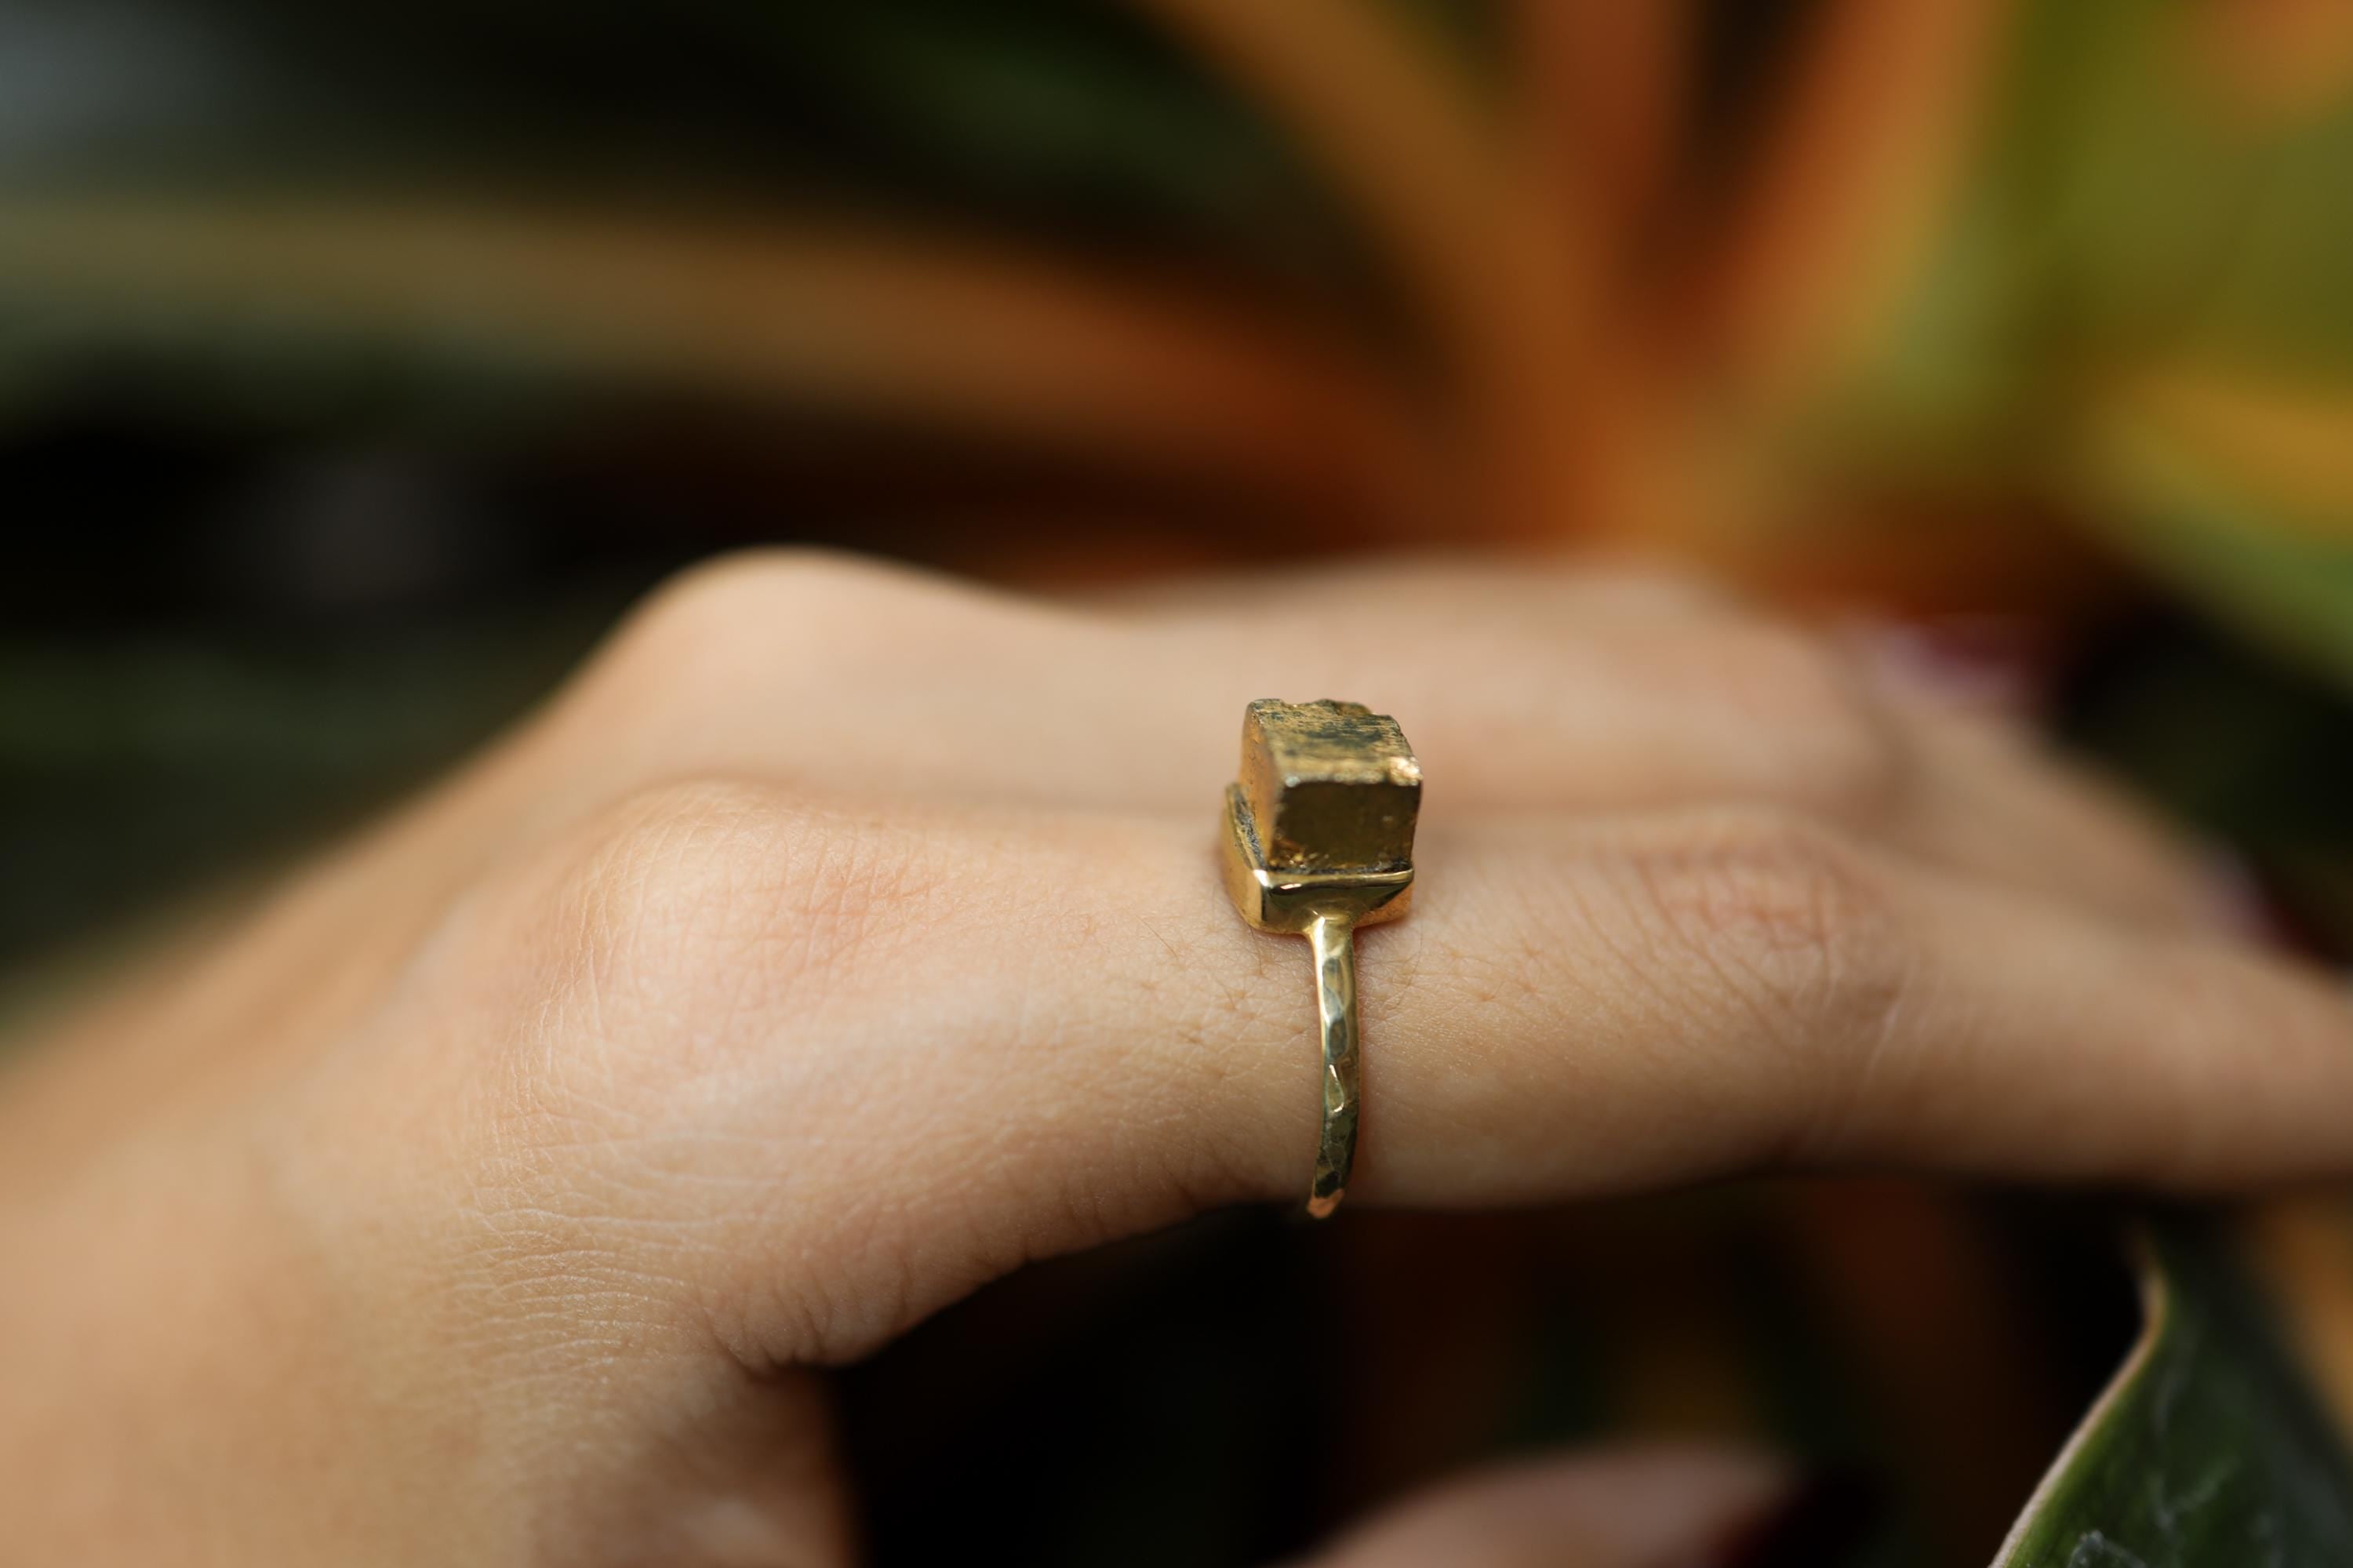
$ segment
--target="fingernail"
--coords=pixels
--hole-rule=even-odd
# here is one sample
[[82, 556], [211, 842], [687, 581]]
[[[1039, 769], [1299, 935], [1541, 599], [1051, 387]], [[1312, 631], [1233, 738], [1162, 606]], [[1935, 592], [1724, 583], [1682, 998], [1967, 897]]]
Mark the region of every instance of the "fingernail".
[[1883, 1515], [1883, 1491], [1878, 1482], [1861, 1470], [1835, 1469], [1817, 1473], [1799, 1485], [1779, 1507], [1744, 1526], [1711, 1557], [1692, 1568], [1832, 1568], [1868, 1540]]

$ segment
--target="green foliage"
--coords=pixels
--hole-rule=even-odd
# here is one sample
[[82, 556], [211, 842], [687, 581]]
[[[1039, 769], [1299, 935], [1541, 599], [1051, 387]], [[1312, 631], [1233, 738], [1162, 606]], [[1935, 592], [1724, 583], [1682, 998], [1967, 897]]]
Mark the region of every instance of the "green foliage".
[[2194, 1222], [2170, 1218], [2154, 1226], [2148, 1248], [2150, 1319], [2143, 1341], [2033, 1501], [1997, 1563], [2002, 1568], [2323, 1568], [2353, 1561], [2353, 1474], [2336, 1438], [2274, 1340], [2263, 1313], [2211, 1230]]
[[[2353, 81], [2331, 105], [2273, 120], [2235, 99], [2223, 65], [2202, 49], [2196, 8], [2156, 0], [2084, 0], [2022, 6], [1974, 176], [1866, 372], [1840, 398], [1841, 461], [1883, 478], [1892, 471], [1934, 485], [1989, 484], [2064, 499], [2065, 512], [2178, 594], [2274, 652], [2310, 662], [2353, 688]], [[2260, 393], [2262, 420], [2302, 428], [2293, 450], [2231, 441], [2206, 409], [2165, 424], [2133, 405], [2136, 378], [2157, 371], [2185, 386]]]

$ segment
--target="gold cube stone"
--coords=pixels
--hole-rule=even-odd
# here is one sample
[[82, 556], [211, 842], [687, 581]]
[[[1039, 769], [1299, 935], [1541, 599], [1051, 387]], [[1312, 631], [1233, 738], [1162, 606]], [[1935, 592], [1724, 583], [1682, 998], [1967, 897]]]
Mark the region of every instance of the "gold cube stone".
[[1298, 705], [1267, 698], [1250, 703], [1245, 715], [1239, 785], [1268, 868], [1282, 870], [1329, 871], [1399, 867], [1410, 863], [1421, 783], [1421, 771], [1396, 720], [1358, 704], [1324, 700]]

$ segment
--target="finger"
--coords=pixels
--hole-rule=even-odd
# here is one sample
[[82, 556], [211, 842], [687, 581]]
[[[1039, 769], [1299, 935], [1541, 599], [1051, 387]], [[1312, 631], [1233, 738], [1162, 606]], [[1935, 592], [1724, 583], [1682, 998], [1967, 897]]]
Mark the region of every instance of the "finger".
[[[1891, 772], [1877, 722], [1850, 708], [1851, 679], [1793, 631], [1755, 626], [1702, 636], [1672, 583], [1453, 571], [1341, 574], [1338, 591], [1273, 615], [1239, 604], [1215, 623], [1170, 615], [1114, 617], [982, 592], [924, 575], [827, 556], [781, 555], [707, 567], [660, 595], [547, 713], [464, 773], [339, 854], [263, 913], [227, 960], [207, 963], [205, 996], [159, 993], [174, 1016], [116, 1022], [144, 1041], [133, 1074], [175, 1060], [199, 1072], [214, 1038], [280, 993], [285, 972], [332, 973], [336, 983], [313, 987], [315, 1035], [360, 1005], [448, 899], [492, 857], [548, 839], [637, 790], [682, 776], [738, 775], [878, 800], [936, 799], [1212, 812], [1233, 769], [1240, 705], [1271, 691], [1338, 692], [1398, 711], [1459, 810], [1520, 805], [1551, 810], [1752, 795], [1836, 805], [1876, 800]], [[1411, 618], [1365, 612], [1389, 600], [1413, 606]]]
[[[1253, 618], [1247, 604], [1208, 628], [1167, 616], [1145, 625], [959, 588], [927, 577], [831, 559], [783, 556], [714, 567], [663, 596], [543, 721], [281, 897], [213, 974], [194, 1019], [181, 995], [129, 1070], [153, 1073], [164, 1058], [195, 1064], [293, 968], [339, 977], [319, 991], [318, 1033], [363, 1001], [458, 888], [492, 857], [545, 840], [649, 784], [701, 774], [739, 775], [866, 798], [1008, 801], [1208, 814], [1233, 767], [1235, 711], [1246, 697], [1284, 689], [1365, 695], [1403, 716], [1448, 810], [1599, 810], [1751, 800], [1818, 811], [1943, 864], [2045, 891], [2126, 919], [2166, 925], [2201, 899], [2184, 856], [2113, 802], [2090, 797], [2014, 744], [1947, 745], [1920, 715], [1872, 700], [1854, 670], [1789, 630], [1651, 602], [1675, 590], [1455, 569], [1418, 588], [1410, 577], [1359, 574], [1332, 601], [1391, 599], [1414, 610], [1403, 620], [1324, 609]], [[1614, 641], [1588, 624], [1615, 615]]]
[[[2200, 882], [2182, 855], [2116, 802], [2093, 797], [2011, 743], [1948, 744], [1921, 715], [1872, 705], [1854, 673], [1793, 631], [1650, 605], [1650, 588], [1460, 570], [1435, 576], [1412, 639], [1397, 639], [1377, 617], [1371, 643], [1325, 652], [1312, 615], [1294, 628], [1312, 656], [1334, 660], [1311, 675], [1250, 662], [1264, 652], [1242, 611], [1212, 633], [1171, 621], [1146, 630], [840, 560], [786, 556], [717, 567], [665, 596], [544, 721], [312, 877], [250, 934], [208, 1012], [231, 1023], [289, 968], [328, 967], [347, 977], [329, 996], [354, 1005], [456, 889], [490, 857], [543, 839], [652, 782], [705, 773], [734, 774], [865, 796], [1165, 809], [1207, 815], [1232, 768], [1234, 710], [1245, 695], [1286, 686], [1370, 695], [1405, 717], [1449, 809], [1570, 810], [1757, 800], [1819, 810], [1945, 864], [2042, 889], [2129, 919], [2166, 923], [2200, 907]], [[1610, 642], [1553, 629], [1631, 590], [1629, 641]], [[183, 1017], [147, 1033], [165, 1054], [201, 1056], [208, 1030]], [[1350, 591], [1411, 599], [1412, 579], [1363, 573]]]
[[[1645, 816], [1549, 833], [1538, 823], [1465, 834], [1459, 896], [1440, 918], [1364, 934], [1368, 972], [1382, 943], [1401, 951], [1406, 992], [1389, 1002], [1430, 1035], [1366, 1065], [1366, 1102], [1377, 1103], [1382, 1072], [1401, 1072], [1390, 1156], [1366, 1192], [1397, 1181], [1415, 1202], [1629, 1181], [1647, 1185], [1733, 1167], [1865, 1165], [2206, 1190], [2340, 1172], [2353, 1163], [2353, 1138], [2335, 1111], [2353, 1086], [2353, 1010], [2336, 980], [2224, 940], [2130, 930], [2056, 900], [1929, 867], [1799, 819], [1737, 810]], [[1477, 1156], [1445, 1139], [1448, 1128], [1513, 1127], [1521, 1096], [1535, 1112], [1571, 1112]], [[1413, 920], [1429, 915], [1450, 858], [1432, 849]], [[1503, 1015], [1492, 1045], [1464, 1029], [1468, 1003]], [[1594, 1071], [1597, 1103], [1561, 1104], [1580, 1071]], [[1440, 1065], [1476, 1069], [1431, 1075], [1430, 1041], [1461, 1054]], [[1459, 969], [1463, 977], [1430, 995], [1432, 971]]]
[[1187, 612], [1112, 617], [971, 590], [926, 577], [853, 563], [795, 556], [736, 562], [693, 577], [638, 620], [565, 712], [519, 787], [545, 816], [662, 778], [700, 771], [754, 775], [808, 789], [912, 798], [1203, 810], [1233, 771], [1235, 715], [1254, 695], [1340, 694], [1398, 715], [1456, 810], [1588, 810], [1749, 800], [1815, 811], [1947, 864], [2060, 894], [2135, 919], [2175, 920], [2199, 909], [2198, 878], [2163, 837], [2032, 754], [2022, 736], [1887, 700], [1856, 661], [1804, 634], [1725, 608], [1671, 579], [1565, 578], [1472, 567], [1357, 568], [1309, 593], [1303, 585], [1229, 584], [1231, 603], [1197, 592]]
[[1937, 863], [1968, 870], [2096, 909], [2126, 924], [2156, 929], [2219, 929], [2228, 925], [2207, 868], [2190, 849], [2139, 803], [2067, 759], [2052, 755], [2020, 726], [1992, 719], [1898, 706], [1894, 720], [1905, 729], [1915, 781], [1895, 810], [1887, 833], [1893, 841]]
[[1411, 614], [1339, 589], [1256, 614], [1118, 615], [977, 591], [937, 578], [836, 559], [798, 556], [735, 561], [690, 576], [631, 621], [540, 735], [522, 771], [542, 801], [700, 771], [760, 776], [814, 790], [857, 789], [881, 796], [1194, 810], [1216, 800], [1233, 770], [1240, 712], [1253, 697], [1339, 695], [1400, 716], [1424, 761], [1461, 807], [1565, 810], [1736, 797], [1771, 800], [1841, 812], [1878, 800], [1894, 771], [1886, 736], [1846, 665], [1793, 630], [1745, 621], [1701, 630], [1691, 618], [1582, 616], [1577, 583], [1505, 588], [1484, 577], [1425, 590]]
[[[432, 802], [381, 851], [422, 910], [436, 906], [448, 882], [501, 846], [548, 833], [652, 781], [703, 774], [739, 775], [867, 797], [1208, 811], [1233, 769], [1235, 713], [1266, 691], [1343, 691], [1404, 717], [1428, 770], [1456, 810], [1585, 810], [1749, 800], [1816, 811], [1944, 863], [2047, 890], [2130, 918], [2172, 919], [2200, 901], [2184, 857], [2010, 745], [1960, 745], [1918, 716], [1878, 702], [1853, 664], [1797, 631], [1727, 613], [1678, 612], [1652, 603], [1671, 588], [1453, 570], [1417, 578], [1366, 572], [1286, 610], [1118, 619], [976, 591], [921, 575], [828, 557], [757, 556], [695, 573], [640, 615], [546, 719]], [[1630, 594], [1638, 608], [1599, 618], [1589, 607]], [[1409, 618], [1366, 611], [1411, 598]], [[379, 897], [367, 918], [397, 918]]]
[[2243, 923], [2215, 891], [2211, 867], [2139, 803], [2050, 747], [2019, 716], [2024, 706], [2024, 673], [1996, 660], [1957, 656], [1928, 637], [1884, 627], [1849, 629], [1840, 644], [1881, 701], [1911, 764], [1911, 782], [1892, 810], [1887, 837], [1935, 862], [1969, 869], [2097, 908], [2127, 924], [2159, 928], [2244, 930]]
[[[730, 1299], [776, 1302], [779, 1280], [800, 1279], [824, 1309], [743, 1330], [792, 1356], [855, 1354], [976, 1282], [1035, 1256], [1169, 1222], [1214, 1202], [1298, 1199], [1315, 1135], [1318, 1057], [1304, 946], [1245, 928], [1220, 893], [1204, 833], [1182, 823], [1061, 816], [864, 814], [733, 785], [652, 795], [479, 913], [489, 931], [444, 935], [433, 950], [501, 992], [535, 972], [560, 991], [513, 1045], [530, 1062], [586, 1056], [594, 1097], [575, 1106], [565, 1074], [551, 1119], [577, 1148], [581, 1120], [628, 1111], [617, 1158], [641, 1156], [649, 1120], [662, 1160], [752, 1202], [743, 1213], [693, 1215]], [[1751, 810], [1451, 829], [1428, 835], [1412, 916], [1361, 934], [1365, 1143], [1351, 1198], [1458, 1206], [1557, 1200], [1765, 1168], [1872, 1165], [2203, 1189], [2343, 1172], [2353, 1160], [2353, 1013], [2334, 986], [2247, 951], [2197, 938], [2135, 935], [2054, 903], [1925, 869], [1802, 820]], [[854, 1278], [807, 1281], [796, 1258], [850, 1259]]]
[[1300, 1568], [1686, 1568], [1692, 1564], [1728, 1563], [1791, 1490], [1787, 1467], [1762, 1457], [1724, 1450], [1654, 1448], [1547, 1458], [1455, 1480], [1386, 1510], [1308, 1560]]
[[1506, 618], [1555, 628], [1601, 621], [1698, 621], [1721, 619], [1739, 609], [1734, 595], [1707, 580], [1634, 561], [1527, 559], [1437, 555], [1371, 557], [1356, 561], [1321, 561], [1293, 568], [1200, 577], [1102, 597], [1097, 604], [1183, 619], [1262, 621], [1324, 604], [1414, 625], [1470, 617], [1483, 622]]

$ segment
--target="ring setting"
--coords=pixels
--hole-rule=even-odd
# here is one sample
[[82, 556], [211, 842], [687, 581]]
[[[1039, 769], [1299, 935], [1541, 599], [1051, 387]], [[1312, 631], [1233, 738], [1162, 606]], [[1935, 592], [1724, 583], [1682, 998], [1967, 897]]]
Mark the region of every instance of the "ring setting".
[[1422, 780], [1420, 768], [1395, 719], [1356, 704], [1324, 700], [1298, 705], [1267, 698], [1250, 703], [1244, 715], [1240, 776], [1226, 790], [1222, 858], [1226, 888], [1239, 914], [1257, 929], [1308, 937], [1315, 967], [1322, 1049], [1323, 1118], [1306, 1211], [1314, 1218], [1328, 1216], [1341, 1201], [1353, 1168], [1359, 1121], [1359, 1025], [1353, 935], [1358, 927], [1399, 918], [1409, 911], [1414, 875], [1412, 851]]

